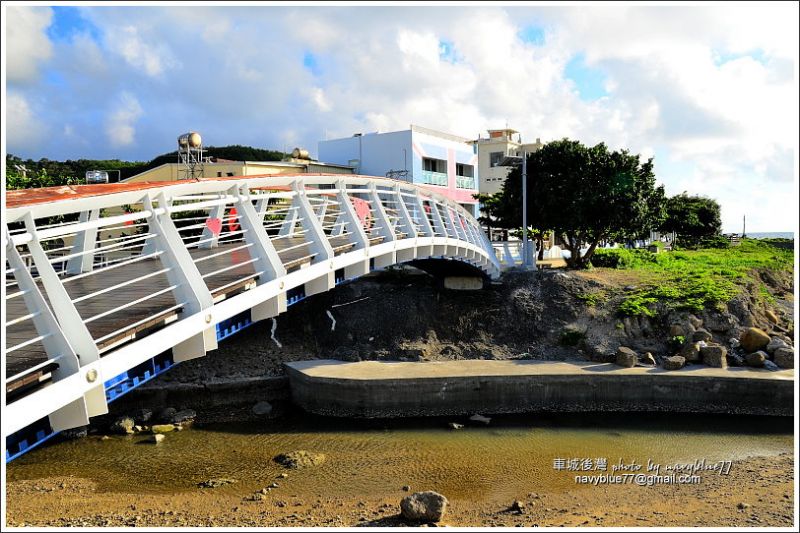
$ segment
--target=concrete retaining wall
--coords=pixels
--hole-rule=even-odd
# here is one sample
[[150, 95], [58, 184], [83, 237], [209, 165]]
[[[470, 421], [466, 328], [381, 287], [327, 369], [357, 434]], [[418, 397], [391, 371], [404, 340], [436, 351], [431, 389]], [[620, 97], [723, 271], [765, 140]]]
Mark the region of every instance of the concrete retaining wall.
[[[792, 416], [794, 380], [781, 374], [772, 379], [757, 371], [724, 371], [720, 369], [703, 369], [669, 372], [657, 369], [621, 369], [612, 365], [577, 365], [578, 372], [565, 363], [548, 363], [548, 372], [541, 372], [546, 367], [529, 364], [527, 368], [509, 367], [506, 374], [493, 369], [486, 375], [474, 375], [473, 371], [449, 376], [447, 370], [431, 372], [426, 370], [416, 377], [413, 366], [397, 367], [397, 376], [370, 378], [368, 371], [353, 365], [434, 365], [468, 363], [520, 363], [507, 361], [461, 361], [445, 363], [344, 363], [336, 361], [286, 363], [293, 402], [309, 412], [342, 417], [379, 417], [489, 414], [546, 411], [655, 411], [760, 414]], [[351, 378], [341, 365], [351, 365]], [[561, 371], [553, 365], [566, 365]]]

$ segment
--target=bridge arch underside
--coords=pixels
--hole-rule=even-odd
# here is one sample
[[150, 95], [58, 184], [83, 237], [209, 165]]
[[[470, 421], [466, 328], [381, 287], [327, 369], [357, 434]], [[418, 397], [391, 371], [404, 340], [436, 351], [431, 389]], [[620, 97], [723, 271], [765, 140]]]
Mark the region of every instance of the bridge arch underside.
[[407, 264], [425, 272], [438, 279], [443, 279], [447, 277], [456, 277], [479, 278], [484, 282], [490, 278], [489, 274], [478, 266], [472, 263], [463, 261], [458, 258], [429, 257], [416, 259]]
[[16, 456], [60, 430], [86, 425], [91, 417], [108, 412], [107, 404], [179, 362], [203, 356], [222, 340], [253, 323], [281, 315], [288, 306], [370, 272], [396, 264], [409, 264], [438, 277], [498, 277], [501, 266], [476, 220], [458, 204], [442, 196], [406, 183], [364, 176], [301, 175], [199, 180], [169, 184], [115, 184], [100, 191], [90, 186], [8, 193], [4, 242], [6, 253], [6, 377], [7, 405], [4, 413], [8, 461], [11, 434]]

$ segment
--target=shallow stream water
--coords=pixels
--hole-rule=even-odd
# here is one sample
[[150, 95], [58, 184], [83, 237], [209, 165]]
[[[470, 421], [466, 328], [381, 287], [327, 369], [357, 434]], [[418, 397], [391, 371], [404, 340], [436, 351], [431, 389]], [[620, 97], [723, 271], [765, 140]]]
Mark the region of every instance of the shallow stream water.
[[[371, 497], [397, 491], [405, 484], [420, 490], [437, 490], [455, 499], [505, 499], [532, 492], [574, 489], [573, 472], [553, 468], [556, 459], [606, 459], [609, 467], [620, 462], [665, 463], [730, 460], [792, 452], [792, 418], [655, 414], [566, 414], [495, 416], [488, 426], [468, 422], [465, 418], [348, 421], [293, 413], [281, 419], [256, 423], [199, 426], [167, 434], [165, 441], [157, 445], [144, 443], [146, 436], [115, 436], [105, 440], [97, 436], [45, 445], [8, 464], [8, 481], [58, 476], [73, 476], [92, 479], [99, 484], [97, 490], [132, 493], [173, 493], [197, 490], [197, 483], [213, 478], [233, 478], [239, 482], [214, 490], [241, 492], [268, 486], [284, 469], [272, 460], [277, 453], [301, 449], [326, 454], [327, 460], [321, 467], [293, 471], [286, 482], [292, 496]], [[455, 431], [446, 426], [450, 421], [467, 425]]]

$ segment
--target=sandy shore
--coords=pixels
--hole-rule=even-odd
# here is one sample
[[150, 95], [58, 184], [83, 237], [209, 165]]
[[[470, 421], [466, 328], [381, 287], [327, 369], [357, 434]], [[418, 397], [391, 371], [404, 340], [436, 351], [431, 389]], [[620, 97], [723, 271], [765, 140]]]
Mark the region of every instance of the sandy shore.
[[[638, 486], [630, 484], [598, 487], [578, 485], [565, 491], [518, 494], [516, 498], [526, 504], [524, 514], [507, 510], [513, 500], [501, 500], [483, 492], [473, 500], [452, 499], [441, 525], [462, 526], [788, 526], [793, 525], [793, 458], [789, 453], [773, 457], [756, 457], [734, 462], [728, 475], [703, 474], [700, 484]], [[95, 482], [75, 477], [60, 477], [12, 481], [7, 484], [7, 526], [408, 526], [399, 516], [399, 501], [406, 494], [401, 487], [391, 487], [369, 499], [298, 497], [292, 488], [292, 474], [280, 481], [280, 487], [268, 492], [261, 501], [250, 501], [253, 492], [227, 487], [220, 489], [199, 489], [189, 492], [148, 494], [98, 491]], [[411, 487], [415, 492], [427, 487]]]

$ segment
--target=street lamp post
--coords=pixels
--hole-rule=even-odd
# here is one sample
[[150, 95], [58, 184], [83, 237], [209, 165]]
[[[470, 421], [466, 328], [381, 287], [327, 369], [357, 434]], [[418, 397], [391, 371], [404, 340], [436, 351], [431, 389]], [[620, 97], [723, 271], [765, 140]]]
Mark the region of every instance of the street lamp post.
[[522, 185], [523, 207], [522, 211], [523, 223], [523, 246], [522, 250], [523, 254], [523, 268], [527, 269], [536, 270], [535, 254], [532, 253], [528, 237], [527, 200], [527, 152], [523, 148], [522, 173]]

